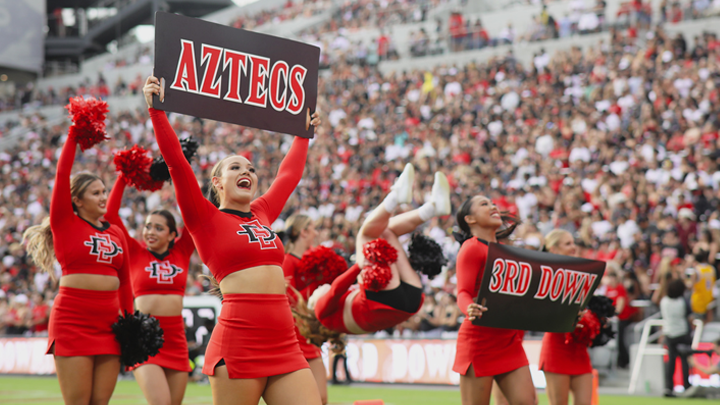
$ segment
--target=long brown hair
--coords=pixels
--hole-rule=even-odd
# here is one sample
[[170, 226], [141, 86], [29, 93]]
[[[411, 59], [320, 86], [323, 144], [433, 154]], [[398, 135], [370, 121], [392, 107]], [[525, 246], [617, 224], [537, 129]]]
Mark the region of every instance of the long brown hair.
[[[52, 230], [50, 224], [50, 218], [46, 216], [40, 224], [28, 228], [23, 234], [23, 243], [26, 244], [26, 249], [32, 258], [33, 262], [40, 267], [43, 271], [48, 272], [54, 279], [53, 265], [55, 258]], [[77, 174], [72, 178], [70, 187], [71, 197], [81, 199], [90, 184], [97, 180], [103, 181], [100, 177], [94, 174], [85, 172]], [[74, 211], [77, 212], [77, 208], [73, 202], [72, 206]]]
[[314, 311], [307, 306], [307, 302], [299, 292], [291, 286], [288, 287], [296, 297], [296, 304], [291, 306], [291, 309], [296, 325], [302, 336], [306, 338], [308, 342], [320, 348], [324, 342], [328, 341], [330, 344], [330, 350], [334, 353], [339, 354], [344, 352], [345, 347], [344, 334], [330, 329], [324, 326], [317, 318]]
[[[461, 235], [462, 235], [460, 243], [472, 237], [472, 233], [469, 225], [464, 218], [471, 213], [473, 196], [469, 198], [465, 200], [458, 210], [456, 215], [456, 219]], [[501, 212], [501, 217], [504, 225], [496, 232], [495, 236], [499, 240], [508, 238], [514, 231], [521, 222], [517, 217], [506, 212]]]

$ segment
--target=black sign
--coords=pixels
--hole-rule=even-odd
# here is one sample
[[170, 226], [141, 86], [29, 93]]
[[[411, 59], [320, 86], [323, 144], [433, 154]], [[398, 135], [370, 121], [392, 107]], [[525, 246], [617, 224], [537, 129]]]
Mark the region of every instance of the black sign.
[[155, 30], [155, 58], [154, 75], [164, 81], [164, 100], [160, 103], [158, 95], [154, 96], [154, 108], [310, 138], [313, 134], [313, 127], [308, 125], [308, 114], [315, 111], [317, 95], [319, 48], [308, 44], [208, 22], [198, 19], [157, 11]]
[[584, 308], [600, 282], [605, 269], [605, 262], [596, 261], [517, 248], [490, 242], [487, 261], [477, 301], [489, 309], [481, 317], [474, 320], [473, 324], [484, 326], [511, 329], [553, 332], [573, 332], [579, 309]]

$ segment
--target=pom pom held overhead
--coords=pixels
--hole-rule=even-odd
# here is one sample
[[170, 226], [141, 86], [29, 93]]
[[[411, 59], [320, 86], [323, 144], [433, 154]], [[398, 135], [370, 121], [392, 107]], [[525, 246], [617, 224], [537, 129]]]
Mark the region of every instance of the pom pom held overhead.
[[302, 290], [314, 283], [321, 284], [332, 283], [333, 280], [347, 269], [347, 262], [332, 249], [324, 246], [320, 246], [307, 250], [303, 255], [295, 274], [296, 282], [296, 289]]
[[106, 102], [91, 97], [86, 99], [81, 96], [70, 98], [69, 102], [65, 107], [68, 111], [73, 123], [69, 130], [69, 136], [79, 144], [82, 152], [101, 142], [108, 139], [105, 129], [105, 121], [108, 110], [108, 106]]
[[116, 153], [113, 160], [116, 166], [116, 170], [122, 174], [128, 182], [128, 184], [135, 187], [139, 190], [147, 190], [154, 191], [162, 188], [163, 182], [152, 180], [149, 172], [152, 161], [148, 151], [135, 144], [130, 150], [124, 150]]
[[[162, 182], [170, 180], [170, 175], [168, 167], [163, 157], [160, 156], [153, 159], [149, 169], [150, 176], [153, 180]], [[182, 150], [185, 157], [190, 162], [192, 158], [196, 153], [200, 145], [191, 137], [180, 140]]]

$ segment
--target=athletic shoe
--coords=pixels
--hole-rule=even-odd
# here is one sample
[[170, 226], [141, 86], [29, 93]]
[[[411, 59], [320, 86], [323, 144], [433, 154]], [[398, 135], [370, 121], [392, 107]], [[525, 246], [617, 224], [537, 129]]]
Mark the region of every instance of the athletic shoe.
[[435, 172], [434, 181], [431, 194], [435, 209], [435, 216], [443, 216], [451, 214], [450, 195], [450, 187], [446, 177], [442, 172]]
[[415, 174], [413, 164], [407, 163], [401, 175], [397, 179], [395, 183], [391, 188], [396, 192], [397, 198], [397, 204], [410, 204], [412, 201], [412, 190], [414, 182], [414, 178]]

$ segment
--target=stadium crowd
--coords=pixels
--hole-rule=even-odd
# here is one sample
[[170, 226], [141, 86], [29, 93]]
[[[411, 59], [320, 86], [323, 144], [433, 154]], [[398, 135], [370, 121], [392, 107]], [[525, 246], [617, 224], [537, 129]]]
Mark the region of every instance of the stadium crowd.
[[[583, 256], [608, 262], [609, 274], [603, 290], [625, 295], [627, 304], [620, 314], [621, 326], [640, 319], [642, 311], [628, 304], [634, 299], [649, 299], [659, 304], [673, 278], [695, 280], [703, 267], [715, 266], [720, 240], [720, 136], [720, 42], [714, 34], [705, 34], [689, 42], [680, 35], [672, 37], [659, 28], [648, 32], [643, 42], [627, 31], [612, 30], [612, 39], [585, 50], [574, 49], [536, 57], [532, 66], [523, 67], [511, 53], [483, 63], [385, 75], [368, 64], [336, 63], [320, 78], [318, 109], [326, 115], [310, 149], [304, 177], [274, 228], [281, 231], [284, 219], [294, 212], [307, 213], [318, 223], [319, 242], [350, 254], [364, 213], [380, 202], [407, 161], [417, 168], [415, 203], [421, 204], [430, 190], [435, 170], [446, 173], [452, 188], [452, 203], [457, 209], [466, 198], [479, 192], [488, 195], [502, 209], [518, 216], [523, 222], [511, 243], [537, 250], [550, 230], [561, 227], [575, 234]], [[47, 215], [53, 174], [69, 123], [49, 126], [39, 115], [23, 116], [20, 124], [32, 130], [14, 149], [0, 152], [0, 285], [0, 333], [44, 334], [48, 309], [57, 290], [57, 279], [36, 270], [21, 245], [21, 233]], [[170, 119], [180, 137], [193, 136], [202, 144], [193, 165], [201, 183], [207, 184], [213, 164], [228, 154], [240, 153], [254, 161], [260, 178], [272, 177], [289, 145], [289, 136], [173, 114]], [[441, 244], [450, 262], [444, 273], [426, 284], [431, 297], [418, 315], [397, 328], [397, 333], [456, 331], [460, 315], [455, 302], [454, 258], [460, 245], [452, 238], [453, 215], [433, 220], [422, 230]], [[146, 111], [111, 111], [107, 124], [109, 141], [78, 155], [75, 169], [99, 173], [109, 188], [114, 182], [112, 152], [137, 143], [158, 153]], [[146, 213], [159, 207], [177, 207], [171, 185], [151, 194], [127, 190], [120, 214], [136, 235]], [[210, 286], [198, 276], [206, 271], [194, 255], [186, 294], [200, 294]]]

